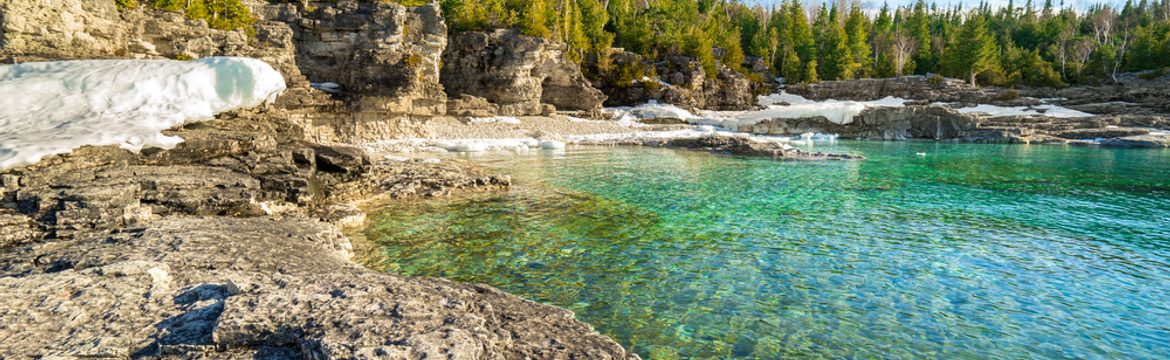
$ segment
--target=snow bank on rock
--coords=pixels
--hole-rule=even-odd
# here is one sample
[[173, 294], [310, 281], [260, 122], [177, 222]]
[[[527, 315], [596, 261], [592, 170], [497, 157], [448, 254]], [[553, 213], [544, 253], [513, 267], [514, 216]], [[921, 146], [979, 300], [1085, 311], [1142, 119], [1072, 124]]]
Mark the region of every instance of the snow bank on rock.
[[763, 106], [784, 105], [801, 105], [814, 103], [815, 102], [802, 96], [787, 93], [786, 91], [780, 91], [782, 92], [768, 95], [758, 96], [758, 103]]
[[736, 131], [742, 126], [752, 125], [765, 120], [781, 118], [823, 117], [836, 124], [850, 124], [858, 114], [867, 109], [878, 107], [904, 107], [907, 100], [894, 97], [889, 97], [872, 101], [841, 101], [835, 100], [813, 101], [797, 95], [780, 92], [780, 93], [759, 97], [759, 102], [767, 107], [763, 110], [747, 111], [704, 111], [697, 115], [688, 111], [669, 104], [649, 103], [630, 108], [608, 108], [609, 112], [622, 112], [622, 118], [647, 119], [679, 119], [695, 125], [708, 125]]
[[1095, 115], [1066, 108], [1057, 105], [1047, 104], [1032, 106], [1007, 107], [985, 104], [981, 104], [973, 107], [966, 107], [957, 109], [958, 112], [968, 114], [979, 114], [991, 117], [1026, 116], [1044, 116], [1056, 118], [1071, 118], [1090, 117]]
[[169, 148], [181, 142], [180, 138], [163, 135], [160, 131], [191, 121], [212, 119], [216, 114], [235, 109], [255, 107], [274, 100], [285, 88], [284, 78], [269, 65], [257, 59], [218, 57], [185, 62], [168, 60], [67, 61], [0, 65], [0, 170], [34, 163], [47, 156], [68, 152], [85, 145], [118, 145], [136, 152], [147, 146]]
[[473, 118], [469, 119], [469, 124], [489, 124], [493, 123], [512, 124], [520, 124], [521, 120], [514, 117], [500, 116], [495, 117]]
[[894, 97], [888, 97], [871, 101], [847, 101], [829, 100], [817, 102], [808, 100], [798, 96], [782, 93], [786, 103], [791, 105], [768, 105], [767, 109], [760, 111], [748, 112], [736, 118], [736, 125], [745, 125], [754, 124], [764, 120], [783, 118], [823, 117], [836, 124], [848, 124], [853, 122], [854, 118], [866, 109], [880, 107], [901, 107], [905, 105], [906, 100]]
[[634, 107], [628, 110], [629, 114], [639, 119], [673, 119], [688, 120], [696, 117], [686, 110], [670, 104], [649, 103]]

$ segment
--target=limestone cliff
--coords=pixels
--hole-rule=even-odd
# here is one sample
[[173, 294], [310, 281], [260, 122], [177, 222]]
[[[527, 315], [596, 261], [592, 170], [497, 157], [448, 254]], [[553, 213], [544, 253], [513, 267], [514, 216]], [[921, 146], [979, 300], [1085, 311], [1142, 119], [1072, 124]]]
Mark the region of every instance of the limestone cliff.
[[520, 35], [516, 30], [500, 30], [492, 32], [466, 32], [451, 35], [449, 47], [443, 57], [442, 82], [451, 96], [471, 96], [483, 98], [499, 106], [500, 115], [538, 115], [549, 112], [542, 104], [552, 105], [558, 110], [594, 112], [599, 110], [605, 97], [601, 92], [593, 88], [582, 74], [579, 67], [566, 59], [564, 45], [533, 37]]
[[715, 78], [709, 77], [699, 62], [690, 57], [678, 55], [670, 56], [663, 62], [650, 63], [639, 55], [621, 50], [617, 50], [609, 54], [609, 65], [591, 64], [596, 70], [592, 75], [604, 93], [608, 95], [607, 106], [636, 106], [652, 100], [692, 109], [721, 110], [746, 110], [755, 108], [755, 95], [769, 92], [772, 88], [754, 83], [744, 74], [719, 64]]
[[291, 47], [295, 53], [295, 61], [300, 72], [313, 83], [331, 82], [340, 85], [339, 94], [349, 102], [350, 109], [356, 111], [380, 111], [392, 115], [432, 116], [445, 114], [446, 95], [438, 81], [441, 56], [447, 44], [447, 28], [436, 4], [411, 8], [388, 2], [359, 2], [355, 0], [345, 0], [310, 11], [292, 4], [259, 6], [256, 12], [261, 19], [288, 25], [293, 35]]

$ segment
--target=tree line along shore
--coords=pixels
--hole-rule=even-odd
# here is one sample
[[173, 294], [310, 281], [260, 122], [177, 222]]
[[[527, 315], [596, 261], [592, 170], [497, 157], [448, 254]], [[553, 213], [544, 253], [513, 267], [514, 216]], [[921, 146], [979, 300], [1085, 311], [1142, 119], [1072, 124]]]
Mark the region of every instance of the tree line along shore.
[[[586, 74], [612, 73], [611, 51], [616, 46], [655, 62], [677, 54], [695, 58], [712, 78], [720, 65], [741, 71], [756, 81], [769, 81], [758, 70], [745, 67], [745, 58], [765, 66], [768, 74], [784, 78], [789, 83], [925, 74], [939, 74], [985, 85], [1012, 86], [1059, 86], [1113, 82], [1122, 72], [1139, 72], [1152, 79], [1166, 74], [1170, 57], [1170, 0], [1129, 0], [1119, 8], [1104, 3], [1079, 10], [1070, 4], [1048, 0], [994, 7], [984, 2], [971, 6], [930, 3], [920, 0], [913, 5], [866, 10], [857, 2], [805, 2], [786, 0], [764, 5], [733, 0], [439, 0], [452, 32], [508, 28], [567, 44], [570, 59], [585, 64]], [[242, 0], [114, 0], [122, 7], [144, 7], [186, 13], [190, 18], [207, 20], [212, 27], [224, 29], [247, 28], [253, 18]], [[426, 4], [426, 0], [397, 1], [408, 6]], [[302, 0], [269, 0], [275, 2], [313, 4]]]

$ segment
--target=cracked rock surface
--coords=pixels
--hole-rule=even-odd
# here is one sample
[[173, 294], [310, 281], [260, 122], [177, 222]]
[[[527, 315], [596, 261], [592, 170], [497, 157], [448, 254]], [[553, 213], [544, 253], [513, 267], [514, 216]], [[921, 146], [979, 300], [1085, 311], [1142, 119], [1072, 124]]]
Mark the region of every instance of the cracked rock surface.
[[486, 286], [373, 272], [352, 262], [354, 246], [336, 224], [360, 223], [361, 213], [349, 203], [364, 199], [444, 196], [459, 191], [485, 191], [510, 185], [510, 178], [486, 174], [466, 162], [375, 162], [359, 148], [305, 142], [302, 131], [276, 114], [245, 114], [188, 126], [172, 131], [188, 140], [174, 149], [133, 154], [114, 147], [88, 147], [1, 175], [0, 182], [0, 358], [42, 357], [332, 359], [336, 358], [447, 359], [621, 359], [637, 357], [564, 310], [534, 303]]

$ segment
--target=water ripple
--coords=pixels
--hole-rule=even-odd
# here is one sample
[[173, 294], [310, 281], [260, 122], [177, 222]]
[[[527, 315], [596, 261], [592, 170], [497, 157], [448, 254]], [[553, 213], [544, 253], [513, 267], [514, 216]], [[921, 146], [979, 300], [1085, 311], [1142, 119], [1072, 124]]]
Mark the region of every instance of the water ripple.
[[487, 157], [480, 160], [513, 174], [519, 186], [508, 193], [396, 205], [377, 214], [366, 235], [383, 245], [385, 256], [372, 266], [408, 275], [438, 276], [492, 284], [511, 292], [564, 307], [647, 358], [765, 358], [1170, 358], [1170, 250], [1170, 151], [909, 143], [845, 143], [843, 150], [867, 155], [864, 162], [807, 163], [738, 158], [660, 149], [573, 149], [560, 158], [536, 155]]

